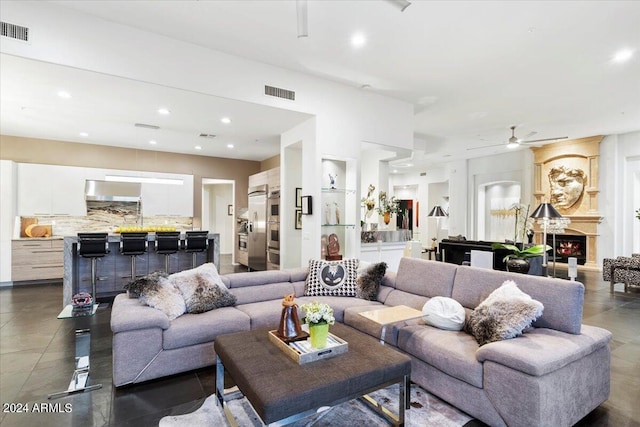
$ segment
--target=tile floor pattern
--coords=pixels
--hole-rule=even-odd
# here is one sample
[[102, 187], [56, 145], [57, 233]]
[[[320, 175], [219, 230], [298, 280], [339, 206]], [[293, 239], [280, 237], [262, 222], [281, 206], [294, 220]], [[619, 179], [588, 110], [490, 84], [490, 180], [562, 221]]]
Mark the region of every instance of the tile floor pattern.
[[[61, 307], [62, 290], [60, 284], [23, 286], [0, 289], [0, 401], [4, 406], [9, 403], [46, 402], [60, 405], [49, 408], [64, 411], [66, 403], [71, 404], [71, 413], [0, 413], [0, 423], [3, 427], [24, 426], [48, 427], [53, 426], [157, 426], [162, 416], [193, 412], [215, 390], [215, 369], [208, 368], [115, 390], [111, 383], [111, 345], [112, 337], [109, 325], [110, 308], [100, 309], [96, 316], [86, 319], [92, 331], [91, 382], [104, 384], [100, 390], [47, 401], [46, 394], [67, 388], [73, 368], [74, 348], [74, 320], [56, 320]], [[612, 389], [610, 399], [578, 423], [579, 426], [640, 426], [640, 292], [609, 294], [609, 284], [602, 280], [599, 273], [581, 273], [579, 278], [586, 286], [584, 314], [584, 323], [604, 327], [615, 333], [612, 347]], [[226, 265], [222, 273], [233, 271], [234, 267]]]

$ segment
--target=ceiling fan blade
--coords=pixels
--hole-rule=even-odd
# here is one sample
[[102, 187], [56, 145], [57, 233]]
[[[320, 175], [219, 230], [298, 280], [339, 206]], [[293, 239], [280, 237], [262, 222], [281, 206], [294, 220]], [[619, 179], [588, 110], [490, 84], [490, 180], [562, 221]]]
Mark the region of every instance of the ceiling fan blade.
[[565, 136], [563, 137], [559, 137], [542, 139], [532, 140], [522, 141], [518, 141], [518, 143], [525, 144], [535, 143], [539, 142], [552, 141], [564, 139], [566, 139], [569, 137]]
[[501, 146], [505, 146], [505, 144], [503, 143], [500, 144], [488, 145], [478, 147], [466, 148], [467, 151], [480, 149], [494, 147]]

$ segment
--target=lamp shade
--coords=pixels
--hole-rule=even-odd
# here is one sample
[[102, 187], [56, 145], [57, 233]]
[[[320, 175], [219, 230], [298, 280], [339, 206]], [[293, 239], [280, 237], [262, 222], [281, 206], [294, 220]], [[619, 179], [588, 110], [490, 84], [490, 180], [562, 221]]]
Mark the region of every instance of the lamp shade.
[[533, 212], [530, 217], [533, 218], [548, 218], [546, 219], [555, 218], [562, 218], [562, 215], [549, 203], [541, 203]]
[[446, 217], [447, 215], [442, 208], [438, 205], [437, 205], [429, 212], [428, 217]]

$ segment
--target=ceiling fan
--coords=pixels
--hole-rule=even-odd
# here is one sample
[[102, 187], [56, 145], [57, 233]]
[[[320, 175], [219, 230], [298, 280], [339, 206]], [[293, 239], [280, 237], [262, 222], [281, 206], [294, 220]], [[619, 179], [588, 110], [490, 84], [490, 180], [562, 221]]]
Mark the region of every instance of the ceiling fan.
[[[550, 141], [554, 141], [569, 138], [566, 136], [541, 139], [531, 140], [521, 140], [515, 136], [515, 132], [516, 126], [514, 125], [510, 127], [512, 134], [508, 140], [506, 146], [508, 148], [515, 148], [522, 144], [529, 144]], [[477, 147], [467, 148], [467, 150], [472, 150], [505, 145], [503, 143], [499, 144]], [[528, 137], [532, 136], [537, 132], [532, 132], [526, 136]]]

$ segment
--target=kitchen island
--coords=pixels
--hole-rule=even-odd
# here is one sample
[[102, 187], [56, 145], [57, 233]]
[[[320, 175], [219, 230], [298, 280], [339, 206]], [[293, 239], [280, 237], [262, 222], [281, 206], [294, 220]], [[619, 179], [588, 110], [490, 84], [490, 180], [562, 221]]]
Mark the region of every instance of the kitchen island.
[[[104, 257], [98, 258], [96, 290], [97, 298], [108, 298], [124, 292], [123, 286], [131, 280], [131, 257], [120, 253], [120, 235], [109, 235], [108, 239], [110, 252]], [[78, 241], [77, 236], [69, 236], [64, 238], [64, 255], [63, 306], [71, 303], [72, 296], [80, 292], [91, 292], [91, 259], [80, 257], [78, 253]], [[148, 238], [148, 249], [146, 253], [136, 257], [136, 276], [142, 276], [155, 271], [165, 271], [165, 255], [157, 254], [154, 249], [155, 234], [149, 233]], [[208, 250], [196, 254], [196, 265], [211, 262], [220, 270], [220, 237], [218, 233], [209, 233], [208, 238]], [[192, 254], [182, 250], [170, 256], [170, 273], [181, 271], [192, 268]], [[183, 247], [185, 235], [181, 234], [181, 247]]]

